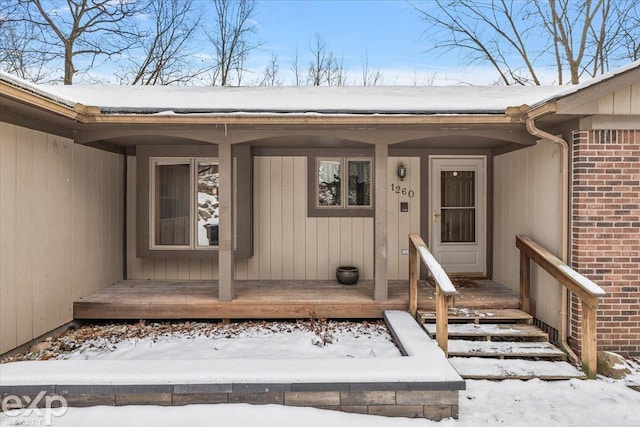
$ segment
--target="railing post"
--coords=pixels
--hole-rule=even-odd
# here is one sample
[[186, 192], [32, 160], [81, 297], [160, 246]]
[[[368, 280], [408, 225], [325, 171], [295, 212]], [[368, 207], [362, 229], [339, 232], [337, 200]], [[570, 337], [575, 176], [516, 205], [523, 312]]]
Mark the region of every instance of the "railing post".
[[582, 368], [588, 378], [595, 379], [597, 374], [597, 332], [596, 317], [598, 301], [595, 299], [589, 302], [582, 300], [581, 302], [582, 314], [582, 327], [581, 348]]
[[597, 285], [571, 268], [547, 250], [527, 237], [518, 235], [516, 239], [516, 245], [520, 251], [520, 294], [521, 308], [533, 314], [535, 310], [535, 302], [530, 297], [530, 260], [534, 261], [576, 296], [580, 299], [582, 312], [581, 321], [582, 328], [581, 341], [582, 368], [587, 377], [592, 379], [596, 378], [597, 372], [597, 310], [599, 298], [606, 295], [605, 291]]
[[442, 293], [440, 287], [436, 285], [436, 338], [439, 346], [444, 352], [446, 357], [448, 355], [448, 297]]
[[417, 249], [409, 237], [409, 311], [414, 318], [416, 317], [417, 313], [417, 294], [418, 270], [418, 256]]
[[520, 309], [532, 315], [534, 315], [532, 308], [530, 293], [531, 289], [530, 282], [531, 275], [530, 266], [530, 258], [524, 251], [520, 250]]

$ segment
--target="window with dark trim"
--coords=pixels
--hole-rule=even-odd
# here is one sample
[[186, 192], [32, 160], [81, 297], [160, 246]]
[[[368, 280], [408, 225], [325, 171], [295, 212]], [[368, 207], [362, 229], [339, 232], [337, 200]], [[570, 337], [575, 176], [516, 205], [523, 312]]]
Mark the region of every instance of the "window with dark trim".
[[152, 158], [150, 160], [150, 229], [150, 249], [165, 250], [179, 250], [210, 249], [218, 246], [218, 221], [219, 217], [218, 204], [218, 163], [216, 158]]
[[311, 179], [313, 183], [309, 186], [312, 199], [309, 204], [309, 216], [373, 216], [372, 178], [373, 174], [373, 163], [372, 158], [364, 157], [315, 157], [313, 163], [309, 161], [309, 166], [313, 168]]
[[[136, 147], [136, 215], [135, 219], [136, 237], [136, 256], [140, 258], [201, 258], [208, 259], [217, 257], [219, 209], [217, 202], [218, 190], [218, 150], [216, 144], [188, 145], [140, 145]], [[250, 148], [242, 143], [233, 147], [233, 184], [235, 255], [236, 259], [247, 259], [253, 255], [252, 213], [252, 161]]]

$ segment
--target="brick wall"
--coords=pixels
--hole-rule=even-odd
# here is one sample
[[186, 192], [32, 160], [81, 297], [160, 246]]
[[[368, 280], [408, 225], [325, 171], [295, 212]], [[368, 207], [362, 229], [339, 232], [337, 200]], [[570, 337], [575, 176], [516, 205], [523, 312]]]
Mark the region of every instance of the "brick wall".
[[[572, 267], [605, 289], [607, 296], [601, 301], [598, 312], [598, 348], [630, 355], [640, 355], [640, 131], [599, 130], [595, 131], [577, 131], [573, 132], [572, 251]], [[579, 352], [580, 322], [579, 300], [572, 298], [572, 328], [570, 342]]]

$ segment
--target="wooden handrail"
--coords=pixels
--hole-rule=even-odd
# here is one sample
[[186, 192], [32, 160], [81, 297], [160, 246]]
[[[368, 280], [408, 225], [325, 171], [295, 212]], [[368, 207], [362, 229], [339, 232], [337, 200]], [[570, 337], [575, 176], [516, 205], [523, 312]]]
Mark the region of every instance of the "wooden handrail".
[[422, 238], [418, 234], [412, 233], [409, 236], [409, 276], [410, 281], [409, 292], [409, 311], [415, 318], [417, 314], [417, 288], [419, 273], [418, 255], [433, 276], [436, 283], [436, 339], [440, 347], [444, 352], [446, 356], [448, 352], [448, 308], [450, 300], [457, 292], [450, 279], [442, 267], [435, 259], [428, 249]]
[[582, 308], [582, 326], [581, 347], [582, 369], [589, 378], [595, 378], [597, 373], [597, 340], [596, 317], [599, 298], [607, 294], [603, 289], [590, 280], [574, 270], [546, 249], [525, 235], [516, 235], [516, 246], [520, 251], [520, 303], [521, 309], [532, 314], [533, 303], [531, 298], [530, 273], [530, 261], [532, 260], [580, 299]]

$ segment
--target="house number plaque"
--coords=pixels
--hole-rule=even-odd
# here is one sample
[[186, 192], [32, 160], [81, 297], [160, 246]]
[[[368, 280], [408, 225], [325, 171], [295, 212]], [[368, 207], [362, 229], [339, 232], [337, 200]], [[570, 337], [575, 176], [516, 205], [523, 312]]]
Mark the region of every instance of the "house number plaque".
[[414, 190], [406, 188], [396, 184], [391, 184], [391, 189], [393, 193], [400, 194], [404, 196], [409, 196], [407, 197], [412, 198], [416, 195], [415, 194]]

